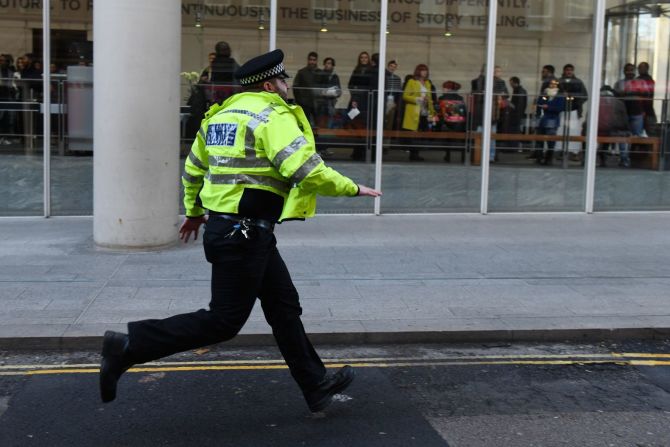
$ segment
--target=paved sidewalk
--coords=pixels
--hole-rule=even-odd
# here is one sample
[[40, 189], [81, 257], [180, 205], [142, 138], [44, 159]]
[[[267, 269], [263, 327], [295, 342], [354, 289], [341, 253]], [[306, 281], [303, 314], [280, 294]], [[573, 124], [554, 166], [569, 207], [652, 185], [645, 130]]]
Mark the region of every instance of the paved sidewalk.
[[[664, 337], [670, 335], [670, 214], [560, 214], [556, 215], [321, 216], [306, 222], [290, 222], [277, 227], [279, 246], [302, 298], [304, 324], [316, 342], [358, 343], [365, 342], [561, 339], [635, 337]], [[125, 321], [147, 318], [160, 318], [207, 306], [209, 299], [209, 271], [200, 242], [153, 252], [119, 252], [95, 248], [92, 238], [92, 218], [0, 218], [0, 349], [39, 347], [97, 347], [105, 329], [125, 330]], [[271, 343], [270, 332], [258, 305], [236, 343]]]

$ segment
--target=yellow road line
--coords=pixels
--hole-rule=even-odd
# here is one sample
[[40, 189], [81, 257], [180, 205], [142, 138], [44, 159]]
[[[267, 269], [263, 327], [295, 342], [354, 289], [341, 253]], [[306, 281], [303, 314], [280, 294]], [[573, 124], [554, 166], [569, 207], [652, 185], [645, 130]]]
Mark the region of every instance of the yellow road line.
[[[521, 366], [528, 365], [574, 365], [615, 364], [621, 366], [670, 366], [670, 361], [660, 360], [647, 360], [620, 359], [616, 360], [497, 360], [463, 361], [399, 362], [395, 361], [383, 362], [358, 362], [330, 363], [325, 366], [332, 368], [342, 367], [345, 363], [357, 368], [390, 368], [413, 367], [448, 366], [490, 366], [503, 365], [510, 366], [517, 365]], [[214, 371], [272, 370], [287, 369], [286, 364], [245, 365], [240, 364], [236, 365], [205, 365], [171, 366], [162, 365], [131, 368], [128, 372], [135, 373]], [[0, 372], [0, 376], [35, 375], [77, 374], [98, 373], [100, 369], [96, 368], [71, 368], [43, 369], [16, 371], [6, 371]]]
[[643, 353], [622, 353], [620, 354], [616, 354], [626, 357], [631, 357], [650, 358], [670, 358], [670, 354], [665, 354]]
[[[398, 362], [445, 361], [477, 361], [481, 359], [601, 359], [610, 359], [615, 360], [635, 358], [670, 358], [670, 354], [638, 353], [613, 353], [585, 354], [543, 354], [499, 355], [455, 356], [445, 356], [437, 358], [427, 359], [416, 357], [387, 357], [323, 359], [324, 363], [341, 363]], [[146, 366], [162, 367], [162, 366], [209, 365], [284, 365], [285, 361], [280, 359], [274, 360], [268, 359], [266, 360], [229, 360], [207, 361], [161, 362], [149, 362]], [[0, 365], [0, 371], [11, 370], [35, 370], [39, 369], [48, 370], [59, 368], [86, 369], [99, 367], [98, 363], [88, 364], [62, 364], [42, 365], [36, 364]]]

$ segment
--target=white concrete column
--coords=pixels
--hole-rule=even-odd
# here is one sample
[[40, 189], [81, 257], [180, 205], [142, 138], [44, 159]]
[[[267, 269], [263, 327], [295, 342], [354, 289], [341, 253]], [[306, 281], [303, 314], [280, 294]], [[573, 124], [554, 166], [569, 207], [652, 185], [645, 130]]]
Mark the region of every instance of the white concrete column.
[[180, 100], [179, 80], [181, 49], [181, 0], [96, 0], [93, 7], [94, 25], [94, 224], [93, 232], [96, 244], [109, 247], [128, 248], [158, 247], [176, 242], [178, 227], [179, 173], [179, 112]]

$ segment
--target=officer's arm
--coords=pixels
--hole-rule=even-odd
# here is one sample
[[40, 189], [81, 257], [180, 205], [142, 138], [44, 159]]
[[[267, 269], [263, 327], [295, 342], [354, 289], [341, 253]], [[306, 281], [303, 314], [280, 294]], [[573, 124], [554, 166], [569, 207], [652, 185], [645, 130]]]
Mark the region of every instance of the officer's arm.
[[204, 182], [204, 177], [208, 169], [208, 159], [205, 146], [206, 130], [206, 126], [202, 126], [197, 134], [185, 163], [184, 171], [182, 175], [182, 183], [184, 187], [184, 205], [187, 217], [196, 217], [203, 216], [205, 212], [200, 201], [199, 193], [203, 186]]
[[260, 137], [269, 159], [278, 170], [290, 183], [308, 191], [327, 196], [354, 196], [358, 194], [358, 186], [349, 178], [326, 166], [321, 158], [316, 152], [313, 142], [308, 141], [298, 127], [295, 117], [290, 113], [277, 113], [270, 122], [260, 132]]

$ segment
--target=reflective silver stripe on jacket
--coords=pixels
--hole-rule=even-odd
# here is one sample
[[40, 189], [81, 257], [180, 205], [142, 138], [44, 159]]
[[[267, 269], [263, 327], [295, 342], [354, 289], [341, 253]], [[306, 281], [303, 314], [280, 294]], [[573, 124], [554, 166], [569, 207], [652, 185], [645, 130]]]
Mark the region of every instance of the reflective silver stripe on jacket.
[[189, 159], [193, 165], [202, 170], [206, 171], [207, 167], [200, 161], [195, 154], [191, 151], [188, 156]]
[[247, 151], [247, 157], [243, 158], [237, 157], [215, 156], [210, 155], [208, 159], [210, 166], [223, 167], [248, 168], [270, 167], [272, 165], [267, 158], [256, 158], [254, 150], [253, 156], [249, 158], [249, 154]]
[[284, 161], [297, 151], [303, 146], [308, 143], [304, 136], [300, 136], [295, 139], [287, 146], [281, 149], [276, 155], [272, 163], [278, 168], [279, 168]]
[[299, 184], [317, 165], [323, 161], [319, 155], [315, 153], [310, 158], [305, 161], [301, 167], [297, 169], [291, 177], [290, 180], [293, 184]]
[[267, 123], [269, 122], [268, 118], [274, 109], [270, 106], [264, 109], [259, 113], [257, 114], [248, 110], [236, 109], [223, 110], [222, 113], [228, 113], [241, 114], [252, 117], [252, 118], [246, 126], [253, 131], [262, 123]]
[[206, 141], [206, 134], [202, 127], [200, 127], [198, 132], [202, 138], [202, 139]]
[[247, 184], [268, 186], [287, 193], [290, 188], [289, 184], [268, 176], [243, 174], [212, 174], [208, 172], [206, 178], [213, 184]]
[[253, 159], [257, 157], [255, 147], [255, 142], [256, 142], [253, 129], [247, 126], [245, 133], [245, 157], [248, 159]]
[[198, 184], [202, 182], [202, 177], [199, 177], [193, 176], [184, 171], [182, 174], [182, 178], [187, 181], [193, 184]]
[[254, 132], [261, 122], [265, 123], [269, 122], [269, 115], [275, 110], [270, 106], [262, 110], [257, 116], [258, 117], [249, 121], [249, 122], [246, 126]]

